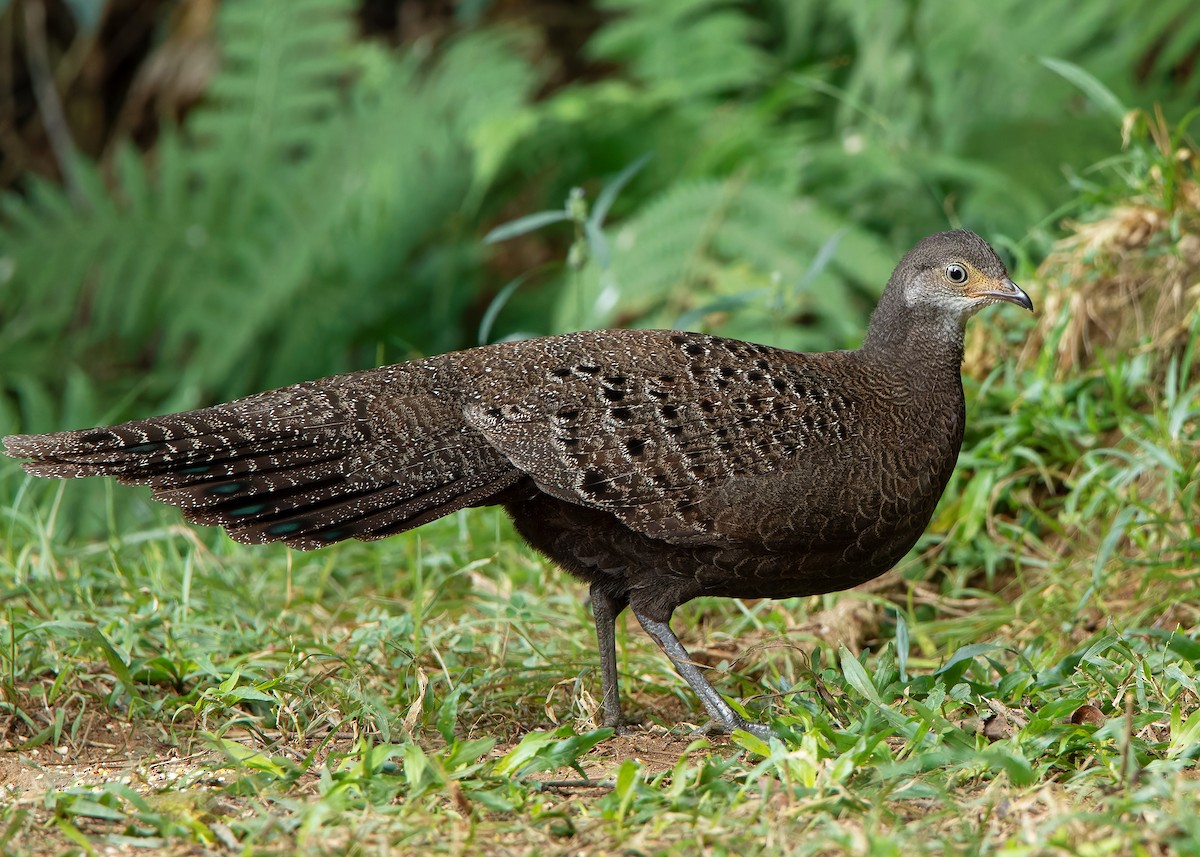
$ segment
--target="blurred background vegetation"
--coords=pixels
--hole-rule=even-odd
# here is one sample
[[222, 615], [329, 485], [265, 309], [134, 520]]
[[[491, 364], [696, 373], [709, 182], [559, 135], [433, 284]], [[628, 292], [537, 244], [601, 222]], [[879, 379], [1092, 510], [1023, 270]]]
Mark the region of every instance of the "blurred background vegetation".
[[[939, 0], [594, 0], [585, 3], [548, 0], [151, 0], [0, 0], [0, 185], [0, 431], [49, 431], [198, 406], [301, 380], [501, 339], [612, 325], [685, 326], [802, 349], [853, 347], [896, 258], [919, 236], [952, 226], [975, 228], [1005, 250], [1027, 277], [1077, 221], [1103, 219], [1124, 200], [1150, 194], [1159, 217], [1137, 241], [1153, 256], [1179, 236], [1191, 167], [1180, 139], [1200, 94], [1200, 20], [1191, 1], [999, 0], [984, 7]], [[1094, 313], [1069, 299], [1033, 334], [1057, 349], [1069, 314], [1076, 350], [1092, 348], [1086, 324]], [[1194, 300], [1176, 297], [1166, 326], [1185, 324]], [[1030, 335], [1030, 321], [994, 321], [1017, 343]], [[1077, 262], [1059, 256], [1060, 288], [1080, 279]], [[515, 221], [517, 237], [486, 244], [488, 231]], [[92, 487], [71, 492], [67, 508], [95, 505]], [[1107, 327], [1127, 325], [1118, 299]], [[978, 352], [980, 376], [996, 365]]]

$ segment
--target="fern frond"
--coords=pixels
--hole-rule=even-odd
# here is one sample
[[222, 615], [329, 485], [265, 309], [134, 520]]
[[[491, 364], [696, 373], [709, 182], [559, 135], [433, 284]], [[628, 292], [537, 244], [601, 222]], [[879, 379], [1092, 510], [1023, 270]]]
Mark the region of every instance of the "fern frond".
[[348, 0], [257, 0], [222, 4], [218, 20], [221, 51], [221, 72], [213, 81], [207, 94], [214, 108], [201, 111], [189, 122], [189, 129], [213, 158], [220, 159], [238, 151], [248, 166], [309, 151], [313, 143], [313, 129], [334, 116], [339, 109], [339, 88], [351, 71], [346, 50], [351, 45], [353, 4]]
[[[372, 359], [382, 331], [453, 348], [458, 311], [468, 298], [471, 279], [452, 267], [441, 271], [419, 258], [425, 243], [443, 243], [459, 269], [476, 260], [460, 248], [477, 244], [472, 228], [453, 241], [463, 206], [486, 185], [473, 168], [481, 127], [526, 105], [537, 80], [509, 34], [487, 33], [459, 40], [444, 60], [423, 66], [412, 57], [378, 53], [378, 75], [355, 75], [370, 47], [350, 47], [352, 4], [345, 0], [240, 0], [221, 6], [219, 25], [223, 62], [208, 97], [180, 133], [164, 131], [151, 158], [144, 160], [128, 148], [117, 151], [109, 184], [94, 164], [81, 165], [82, 206], [53, 184], [31, 181], [25, 198], [7, 197], [0, 241], [15, 268], [5, 300], [6, 336], [0, 344], [0, 375], [14, 377], [18, 366], [36, 366], [47, 389], [58, 389], [71, 364], [127, 377], [147, 360], [162, 370], [145, 373], [143, 396], [156, 408], [192, 407], [198, 398], [225, 397], [346, 368], [355, 342], [370, 343]], [[489, 140], [492, 176], [505, 155]], [[445, 300], [443, 317], [430, 323], [428, 311]]]
[[606, 25], [589, 43], [588, 52], [593, 57], [627, 64], [634, 77], [646, 84], [668, 90], [684, 97], [715, 94], [754, 85], [763, 79], [769, 60], [757, 43], [761, 25], [737, 5], [717, 0], [603, 0], [598, 5], [605, 11], [618, 14], [617, 19]]

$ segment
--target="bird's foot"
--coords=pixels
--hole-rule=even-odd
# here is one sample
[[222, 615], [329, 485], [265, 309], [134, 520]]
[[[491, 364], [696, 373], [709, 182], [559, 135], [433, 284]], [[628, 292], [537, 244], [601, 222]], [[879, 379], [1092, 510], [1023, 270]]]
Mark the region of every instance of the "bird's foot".
[[759, 738], [764, 741], [768, 740], [772, 737], [777, 737], [775, 731], [770, 727], [764, 724], [746, 722], [744, 721], [736, 727], [742, 729]]
[[738, 717], [730, 722], [711, 719], [695, 730], [695, 734], [707, 735], [712, 734], [731, 734], [738, 729], [743, 730], [765, 741], [772, 737], [777, 737], [775, 732], [766, 724], [752, 723]]

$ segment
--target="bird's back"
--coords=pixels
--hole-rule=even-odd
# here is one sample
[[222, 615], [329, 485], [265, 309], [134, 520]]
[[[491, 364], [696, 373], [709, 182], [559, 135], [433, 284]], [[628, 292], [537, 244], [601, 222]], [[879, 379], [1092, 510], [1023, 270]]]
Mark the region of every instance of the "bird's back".
[[893, 367], [874, 363], [859, 352], [803, 354], [699, 334], [667, 331], [600, 331], [514, 344], [505, 352], [465, 351], [487, 371], [463, 404], [467, 422], [529, 478], [506, 496], [506, 504], [525, 537], [561, 564], [584, 577], [680, 589], [679, 603], [698, 594], [779, 597], [839, 589], [882, 573], [910, 548], [928, 521], [956, 459], [962, 433], [962, 389], [956, 371], [935, 385], [910, 383]]

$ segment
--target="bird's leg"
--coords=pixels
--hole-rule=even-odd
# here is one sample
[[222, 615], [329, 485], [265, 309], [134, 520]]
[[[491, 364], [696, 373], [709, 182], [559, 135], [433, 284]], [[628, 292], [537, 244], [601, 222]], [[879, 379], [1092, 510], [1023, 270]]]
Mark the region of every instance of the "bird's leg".
[[736, 713], [714, 688], [691, 658], [670, 627], [668, 622], [653, 620], [634, 609], [635, 615], [645, 631], [657, 642], [679, 673], [690, 685], [716, 726], [722, 731], [731, 733], [736, 729], [743, 729], [764, 739], [773, 735], [766, 725], [750, 723]]
[[624, 725], [620, 704], [615, 639], [615, 621], [628, 604], [627, 599], [614, 597], [593, 583], [590, 593], [601, 665], [603, 703], [603, 714], [602, 725], [621, 731]]

